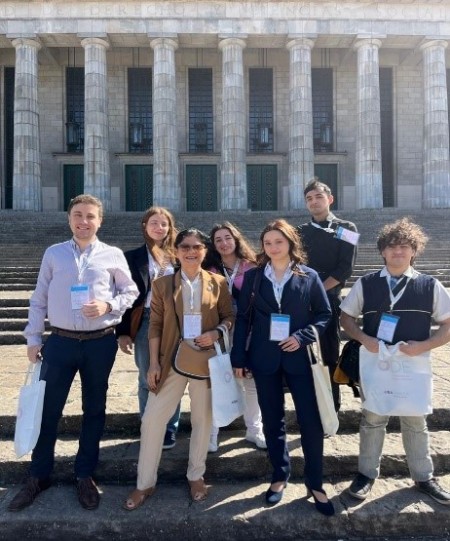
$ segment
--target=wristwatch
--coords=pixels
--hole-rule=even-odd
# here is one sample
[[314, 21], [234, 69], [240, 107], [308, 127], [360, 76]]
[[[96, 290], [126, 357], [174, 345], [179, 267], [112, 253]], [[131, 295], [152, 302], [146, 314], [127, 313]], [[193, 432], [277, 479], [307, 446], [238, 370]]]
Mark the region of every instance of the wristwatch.
[[222, 329], [218, 327], [216, 329], [219, 335], [219, 340], [221, 337], [222, 339], [224, 334]]

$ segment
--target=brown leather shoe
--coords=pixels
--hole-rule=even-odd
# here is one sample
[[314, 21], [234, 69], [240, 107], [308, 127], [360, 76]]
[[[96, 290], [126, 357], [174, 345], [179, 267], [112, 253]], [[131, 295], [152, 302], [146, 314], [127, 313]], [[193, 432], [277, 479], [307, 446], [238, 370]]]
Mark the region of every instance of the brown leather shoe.
[[51, 483], [50, 478], [43, 479], [41, 480], [35, 477], [29, 477], [16, 495], [8, 505], [8, 511], [15, 512], [19, 511], [31, 505], [40, 492], [50, 487]]
[[96, 509], [99, 505], [100, 497], [99, 492], [95, 483], [91, 477], [81, 478], [77, 480], [77, 492], [79, 501], [82, 507], [88, 510], [92, 510]]

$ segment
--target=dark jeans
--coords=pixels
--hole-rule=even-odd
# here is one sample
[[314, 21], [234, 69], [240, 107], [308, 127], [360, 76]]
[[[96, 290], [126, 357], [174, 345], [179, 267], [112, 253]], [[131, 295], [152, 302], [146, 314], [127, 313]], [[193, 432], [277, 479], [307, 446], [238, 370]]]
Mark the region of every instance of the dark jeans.
[[98, 462], [100, 440], [103, 432], [105, 421], [106, 398], [108, 386], [108, 379], [117, 353], [117, 341], [114, 333], [98, 339], [81, 341], [52, 334], [47, 340], [42, 351], [43, 361], [41, 372], [41, 379], [46, 381], [46, 385], [41, 430], [37, 444], [32, 454], [30, 475], [42, 479], [48, 477], [52, 471], [54, 463], [54, 451], [57, 434], [57, 427], [75, 375], [79, 371], [81, 381], [83, 417], [78, 450], [75, 461], [74, 469], [76, 477], [91, 477]]
[[284, 381], [290, 390], [294, 403], [299, 426], [305, 463], [304, 472], [306, 485], [315, 490], [322, 488], [323, 464], [323, 431], [316, 400], [312, 373], [297, 375], [288, 374], [280, 369], [276, 373], [267, 375], [253, 372], [258, 395], [258, 399], [262, 415], [263, 431], [265, 436], [271, 463], [273, 467], [272, 482], [285, 481], [289, 478], [291, 469], [286, 439], [286, 434], [284, 400]]
[[328, 295], [328, 300], [329, 300], [332, 312], [332, 317], [325, 331], [320, 337], [320, 343], [323, 359], [326, 366], [328, 366], [331, 381], [334, 405], [336, 411], [339, 411], [341, 405], [340, 396], [340, 385], [334, 382], [333, 377], [338, 361], [340, 349], [340, 325], [339, 321], [340, 311], [340, 306], [341, 298], [336, 295]]

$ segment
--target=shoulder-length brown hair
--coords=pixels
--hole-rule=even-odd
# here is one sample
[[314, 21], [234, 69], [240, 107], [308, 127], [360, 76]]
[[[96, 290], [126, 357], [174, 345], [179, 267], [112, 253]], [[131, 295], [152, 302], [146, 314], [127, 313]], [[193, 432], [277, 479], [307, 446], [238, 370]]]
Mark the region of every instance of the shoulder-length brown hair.
[[228, 231], [233, 238], [236, 246], [235, 253], [238, 258], [256, 264], [256, 256], [255, 252], [251, 247], [249, 243], [242, 233], [235, 225], [228, 221], [223, 221], [225, 222], [215, 224], [209, 233], [210, 241], [207, 254], [202, 265], [203, 268], [208, 269], [214, 267], [220, 272], [222, 268], [222, 262], [221, 257], [214, 244], [214, 238], [217, 231], [224, 229]]
[[261, 251], [257, 256], [257, 264], [261, 267], [266, 265], [270, 260], [264, 250], [264, 236], [271, 231], [278, 231], [285, 237], [289, 244], [289, 255], [292, 262], [292, 270], [297, 273], [301, 273], [296, 266], [299, 264], [304, 264], [308, 261], [300, 238], [295, 228], [283, 219], [276, 219], [266, 225], [260, 235]]
[[[170, 262], [175, 263], [174, 244], [177, 233], [177, 230], [175, 226], [175, 221], [173, 216], [170, 211], [163, 207], [153, 206], [146, 210], [142, 218], [141, 225], [143, 235], [147, 246], [153, 257], [155, 257], [158, 261], [165, 256], [170, 258]], [[163, 215], [168, 220], [169, 226], [169, 230], [167, 235], [163, 241], [161, 247], [158, 247], [152, 238], [147, 234], [146, 227], [149, 219], [156, 214]]]

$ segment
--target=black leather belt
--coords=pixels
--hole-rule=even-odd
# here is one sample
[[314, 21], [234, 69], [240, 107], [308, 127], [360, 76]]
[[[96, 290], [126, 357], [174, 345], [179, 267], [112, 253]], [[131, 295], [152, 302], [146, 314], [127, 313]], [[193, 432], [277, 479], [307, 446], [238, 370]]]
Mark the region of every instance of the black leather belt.
[[83, 331], [85, 332], [67, 330], [55, 327], [51, 327], [51, 332], [56, 335], [81, 341], [88, 340], [98, 339], [108, 335], [114, 333], [115, 327], [111, 326], [103, 329], [92, 331]]

